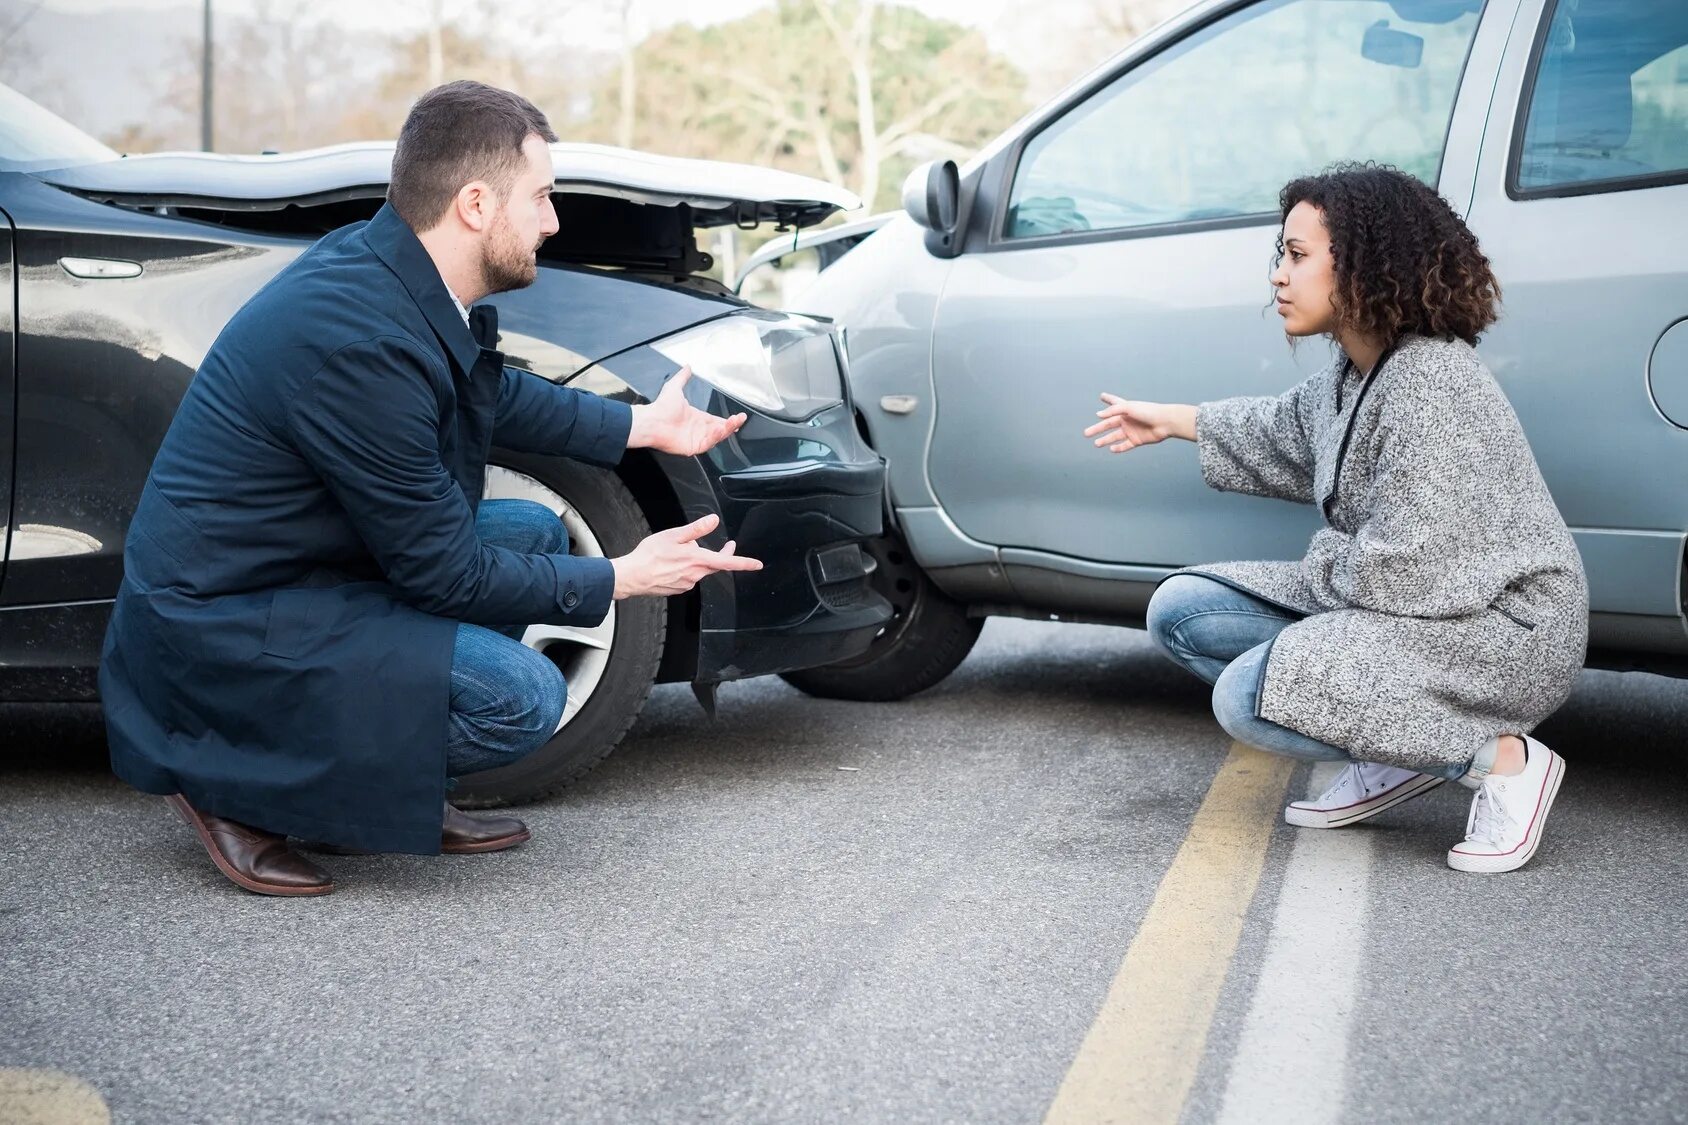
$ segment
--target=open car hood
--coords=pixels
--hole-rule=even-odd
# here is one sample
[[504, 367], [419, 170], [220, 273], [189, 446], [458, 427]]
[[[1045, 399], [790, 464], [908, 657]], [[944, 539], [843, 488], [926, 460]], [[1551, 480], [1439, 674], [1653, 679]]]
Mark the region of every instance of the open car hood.
[[[33, 173], [39, 180], [95, 198], [130, 205], [214, 207], [229, 210], [269, 210], [383, 196], [388, 182], [394, 145], [391, 141], [348, 144], [282, 154], [252, 156], [186, 152], [128, 156], [121, 159]], [[801, 227], [812, 226], [838, 211], [860, 208], [860, 200], [850, 192], [814, 178], [758, 166], [658, 155], [603, 145], [560, 143], [551, 145], [558, 192], [603, 196], [662, 206], [689, 205], [694, 227], [770, 222]]]

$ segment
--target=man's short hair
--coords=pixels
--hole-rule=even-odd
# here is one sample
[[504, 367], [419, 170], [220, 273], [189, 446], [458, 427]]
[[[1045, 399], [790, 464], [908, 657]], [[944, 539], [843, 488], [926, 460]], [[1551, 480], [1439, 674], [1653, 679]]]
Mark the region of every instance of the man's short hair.
[[393, 160], [387, 200], [413, 230], [421, 234], [440, 223], [459, 190], [471, 181], [482, 180], [506, 197], [523, 163], [522, 145], [531, 134], [553, 143], [558, 139], [542, 111], [520, 95], [476, 81], [462, 80], [440, 85], [421, 96], [411, 110], [401, 130]]

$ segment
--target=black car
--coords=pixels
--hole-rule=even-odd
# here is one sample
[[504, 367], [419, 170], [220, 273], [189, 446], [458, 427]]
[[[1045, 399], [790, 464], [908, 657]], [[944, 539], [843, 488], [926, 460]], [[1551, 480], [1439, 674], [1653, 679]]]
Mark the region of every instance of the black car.
[[[750, 419], [736, 437], [698, 458], [632, 451], [614, 472], [495, 449], [486, 495], [538, 499], [560, 512], [576, 554], [616, 556], [650, 533], [716, 511], [723, 519], [716, 537], [767, 563], [762, 572], [711, 577], [688, 597], [618, 602], [599, 628], [532, 627], [524, 638], [563, 668], [570, 695], [560, 729], [547, 746], [515, 766], [467, 778], [456, 794], [475, 804], [526, 798], [557, 788], [604, 758], [631, 726], [654, 682], [690, 682], [708, 707], [719, 682], [829, 663], [861, 653], [892, 614], [861, 545], [882, 532], [884, 464], [863, 440], [841, 376], [845, 355], [830, 322], [756, 308], [704, 274], [712, 265], [695, 232], [727, 224], [805, 228], [856, 202], [848, 193], [803, 177], [754, 167], [660, 157], [597, 145], [553, 145], [560, 231], [541, 248], [539, 278], [530, 288], [495, 296], [506, 362], [623, 402], [645, 402], [682, 363], [693, 366], [695, 400], [717, 414], [747, 410]], [[102, 635], [122, 571], [122, 542], [152, 458], [198, 363], [223, 325], [245, 300], [324, 232], [373, 215], [383, 201], [393, 145], [363, 144], [252, 158], [190, 153], [121, 157], [33, 103], [0, 85], [0, 515], [0, 702], [93, 700]]]

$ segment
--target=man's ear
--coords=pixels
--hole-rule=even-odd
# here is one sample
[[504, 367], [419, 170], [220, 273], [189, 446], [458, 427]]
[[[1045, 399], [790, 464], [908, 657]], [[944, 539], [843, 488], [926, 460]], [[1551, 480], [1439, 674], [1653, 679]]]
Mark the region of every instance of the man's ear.
[[483, 181], [476, 180], [464, 185], [456, 195], [454, 205], [457, 216], [464, 226], [477, 233], [483, 232], [491, 222], [494, 197], [489, 185]]

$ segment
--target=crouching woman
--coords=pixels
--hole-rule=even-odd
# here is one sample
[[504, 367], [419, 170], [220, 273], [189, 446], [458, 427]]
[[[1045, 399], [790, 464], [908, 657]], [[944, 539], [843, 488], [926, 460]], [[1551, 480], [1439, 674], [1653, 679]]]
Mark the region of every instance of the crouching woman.
[[1116, 453], [1176, 436], [1197, 442], [1203, 479], [1213, 488], [1315, 504], [1325, 519], [1300, 562], [1237, 562], [1189, 568], [1163, 582], [1147, 610], [1150, 633], [1173, 659], [1212, 685], [1215, 716], [1234, 739], [1274, 753], [1347, 764], [1321, 798], [1288, 806], [1289, 823], [1318, 829], [1352, 825], [1452, 779], [1475, 791], [1464, 838], [1447, 852], [1447, 864], [1461, 871], [1496, 872], [1519, 868], [1533, 856], [1565, 769], [1563, 759], [1528, 733], [1567, 697], [1585, 656], [1588, 602], [1581, 560], [1509, 402], [1473, 348], [1496, 316], [1499, 288], [1474, 236], [1442, 198], [1419, 181], [1391, 168], [1344, 166], [1290, 183], [1282, 192], [1279, 255], [1271, 279], [1288, 337], [1329, 336], [1336, 346], [1335, 363], [1279, 397], [1236, 398], [1194, 406], [1129, 401], [1110, 394], [1087, 436]]

